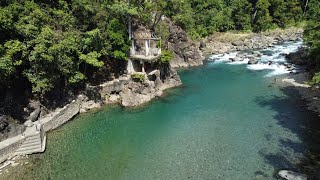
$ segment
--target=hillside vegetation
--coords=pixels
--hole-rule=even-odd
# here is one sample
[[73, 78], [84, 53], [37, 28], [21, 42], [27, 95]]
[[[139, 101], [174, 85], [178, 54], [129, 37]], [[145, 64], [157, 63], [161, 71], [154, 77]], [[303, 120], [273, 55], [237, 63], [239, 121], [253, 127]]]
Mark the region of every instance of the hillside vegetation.
[[[233, 30], [248, 31], [263, 31], [279, 27], [284, 28], [298, 24], [306, 18], [306, 13], [311, 5], [319, 2], [312, 0], [307, 7], [308, 1], [292, 0], [167, 0], [130, 0], [130, 7], [127, 0], [98, 0], [94, 1], [86, 0], [1, 0], [0, 6], [0, 96], [4, 96], [13, 89], [26, 96], [41, 98], [57, 90], [64, 92], [81, 87], [88, 83], [106, 80], [111, 76], [123, 73], [126, 62], [130, 45], [128, 37], [128, 15], [135, 25], [141, 24], [156, 32], [165, 42], [168, 35], [164, 25], [161, 21], [161, 17], [165, 16], [184, 29], [194, 39], [207, 36], [215, 32], [221, 32]], [[308, 39], [314, 48], [320, 44], [312, 40], [314, 35], [313, 31], [314, 25], [309, 24]], [[313, 14], [308, 16], [316, 21], [314, 14], [320, 11], [312, 10]]]
[[308, 6], [309, 8], [307, 16], [307, 24], [305, 30], [304, 37], [305, 41], [310, 47], [310, 49], [308, 49], [309, 56], [309, 60], [312, 67], [311, 68], [315, 70], [316, 73], [314, 75], [310, 84], [319, 85], [320, 81], [320, 29], [320, 1], [313, 0], [312, 2], [311, 0]]

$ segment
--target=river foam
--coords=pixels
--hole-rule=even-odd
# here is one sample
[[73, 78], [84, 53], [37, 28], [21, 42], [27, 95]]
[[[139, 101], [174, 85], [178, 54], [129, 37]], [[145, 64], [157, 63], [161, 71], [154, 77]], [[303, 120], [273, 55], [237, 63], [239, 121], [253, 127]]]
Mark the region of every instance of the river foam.
[[[255, 50], [262, 54], [260, 58], [259, 59], [259, 63], [257, 64], [246, 65], [247, 69], [254, 71], [262, 71], [267, 70], [268, 72], [265, 76], [265, 77], [269, 77], [278, 75], [287, 74], [294, 71], [287, 68], [286, 64], [287, 62], [284, 55], [297, 51], [300, 46], [301, 46], [303, 42], [302, 41], [298, 41], [296, 42], [285, 42], [266, 49]], [[236, 58], [239, 53], [244, 53], [242, 52], [233, 52], [231, 53], [219, 54], [213, 55], [209, 57], [209, 61], [213, 61], [213, 64], [225, 63], [229, 65], [244, 65], [248, 64], [249, 59], [245, 58], [244, 60], [240, 61], [231, 62], [231, 58]], [[253, 52], [254, 50], [250, 51]]]

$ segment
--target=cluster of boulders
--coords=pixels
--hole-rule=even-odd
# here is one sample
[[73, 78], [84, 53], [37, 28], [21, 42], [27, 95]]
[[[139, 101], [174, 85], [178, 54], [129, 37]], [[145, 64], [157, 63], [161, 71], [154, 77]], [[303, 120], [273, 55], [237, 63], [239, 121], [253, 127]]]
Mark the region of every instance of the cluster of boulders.
[[255, 33], [244, 35], [235, 36], [232, 40], [224, 40], [227, 38], [223, 38], [215, 37], [221, 34], [215, 35], [215, 34], [208, 38], [204, 41], [205, 47], [202, 49], [204, 53], [209, 54], [218, 54], [235, 51], [241, 51], [249, 49], [260, 49], [265, 48], [272, 47], [280, 42], [287, 41], [295, 41], [300, 40], [303, 36], [303, 29], [292, 28], [294, 29], [289, 29], [285, 30], [266, 33]]
[[257, 36], [249, 39], [246, 39], [242, 41], [237, 41], [231, 42], [232, 47], [231, 48], [237, 51], [240, 51], [248, 49], [263, 48], [271, 47], [278, 42], [273, 38], [271, 37], [261, 36]]
[[232, 62], [242, 61], [246, 59], [248, 59], [248, 64], [257, 64], [259, 62], [259, 58], [261, 58], [262, 54], [260, 52], [256, 51], [253, 51], [249, 53], [239, 53], [234, 57], [228, 59]]

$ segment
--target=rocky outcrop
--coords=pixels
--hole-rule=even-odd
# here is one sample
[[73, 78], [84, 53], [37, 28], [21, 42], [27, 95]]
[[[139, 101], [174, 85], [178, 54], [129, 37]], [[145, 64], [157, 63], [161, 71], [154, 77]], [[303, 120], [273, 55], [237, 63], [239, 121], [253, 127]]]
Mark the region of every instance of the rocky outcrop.
[[287, 62], [298, 65], [307, 65], [309, 63], [308, 60], [308, 55], [307, 48], [301, 47], [303, 48], [299, 48], [298, 51], [288, 54], [285, 56], [287, 61]]
[[154, 98], [162, 95], [164, 90], [173, 87], [181, 85], [181, 80], [177, 73], [174, 69], [171, 69], [166, 78], [162, 79], [160, 77], [160, 71], [156, 70], [150, 73], [149, 72], [149, 76], [156, 76], [154, 80], [149, 80], [147, 77], [143, 82], [139, 82], [134, 81], [128, 76], [123, 76], [120, 78], [101, 85], [100, 86], [101, 90], [100, 92], [101, 96], [104, 100], [104, 103], [108, 104], [113, 103], [119, 103], [125, 107], [131, 107], [140, 105], [150, 101]]
[[8, 117], [4, 115], [0, 115], [0, 132], [4, 131], [8, 126], [9, 125], [8, 121]]
[[[202, 53], [199, 49], [200, 43], [196, 43], [189, 39], [186, 33], [181, 27], [174, 25], [171, 21], [167, 20], [166, 21], [169, 26], [169, 32], [170, 34], [168, 38], [168, 43], [167, 45], [169, 50], [171, 50], [174, 54], [174, 58], [172, 59], [170, 63], [171, 67], [185, 67], [202, 65], [204, 57], [203, 58]], [[202, 48], [204, 48], [205, 44], [202, 44]]]
[[292, 28], [290, 29], [280, 30], [268, 32], [260, 33], [216, 33], [206, 39], [205, 42], [206, 46], [202, 49], [203, 53], [208, 54], [220, 54], [233, 51], [241, 51], [249, 49], [255, 49], [266, 48], [271, 47], [280, 42], [287, 41], [295, 41], [301, 39], [303, 35], [303, 30], [298, 28]]
[[17, 123], [14, 119], [9, 116], [3, 115], [0, 114], [0, 141], [4, 140], [4, 139], [12, 137], [23, 132], [25, 128], [24, 125], [20, 124]]
[[257, 64], [258, 62], [259, 61], [255, 58], [251, 58], [253, 59], [249, 59], [248, 64]]

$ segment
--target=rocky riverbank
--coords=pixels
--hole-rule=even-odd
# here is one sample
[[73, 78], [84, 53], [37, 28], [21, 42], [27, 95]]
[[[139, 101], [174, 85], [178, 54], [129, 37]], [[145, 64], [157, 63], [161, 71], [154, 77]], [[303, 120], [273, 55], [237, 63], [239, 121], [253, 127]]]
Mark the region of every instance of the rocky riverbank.
[[311, 86], [307, 83], [311, 80], [311, 76], [312, 77], [310, 72], [300, 72], [302, 73], [291, 74], [281, 77], [276, 80], [276, 84], [285, 89], [286, 88], [292, 88], [298, 91], [302, 99], [302, 100], [306, 102], [305, 105], [307, 109], [316, 113], [320, 116], [320, 90], [318, 86]]
[[303, 36], [303, 29], [297, 28], [292, 28], [288, 29], [281, 30], [283, 29], [273, 30], [268, 32], [256, 33], [234, 33], [230, 32], [224, 33], [216, 33], [209, 37], [203, 40], [200, 44], [201, 51], [205, 54], [221, 54], [229, 52], [240, 51], [251, 49], [259, 49], [271, 47], [278, 43], [286, 41], [293, 41], [300, 40]]
[[277, 85], [278, 84], [284, 88], [293, 88], [297, 90], [301, 96], [301, 97], [306, 103], [306, 108], [320, 115], [320, 93], [319, 86], [311, 86], [307, 83], [312, 79], [312, 75], [316, 72], [314, 61], [312, 59], [308, 58], [307, 48], [306, 46], [302, 46], [295, 52], [286, 55], [286, 58], [287, 62], [296, 65], [304, 67], [302, 72], [290, 74], [284, 77], [277, 81]]
[[100, 107], [101, 104], [107, 104], [118, 103], [125, 107], [131, 107], [140, 105], [150, 101], [154, 98], [162, 95], [164, 90], [181, 85], [181, 81], [175, 69], [171, 68], [167, 76], [163, 79], [160, 78], [160, 71], [156, 70], [148, 74], [144, 81], [136, 81], [132, 79], [129, 75], [124, 75], [119, 78], [97, 86], [92, 86], [88, 87], [88, 92], [94, 92], [90, 94], [99, 93], [99, 98], [95, 100], [88, 100], [82, 104], [81, 112], [85, 112], [91, 109], [91, 107]]
[[[164, 75], [162, 79], [160, 70], [156, 70], [148, 74], [149, 75], [143, 74], [146, 78], [142, 81], [137, 81], [129, 75], [125, 75], [101, 85], [97, 86], [88, 86], [87, 89], [68, 104], [61, 108], [58, 108], [50, 112], [44, 113], [40, 105], [38, 107], [38, 103], [30, 103], [37, 106], [30, 115], [27, 122], [25, 124], [34, 122], [36, 124], [41, 124], [43, 128], [43, 133], [53, 130], [66, 123], [79, 113], [83, 113], [95, 108], [98, 108], [105, 104], [118, 103], [125, 107], [131, 107], [140, 105], [149, 101], [158, 96], [161, 96], [166, 89], [181, 85], [180, 79], [177, 73], [174, 69], [169, 69], [171, 70]], [[8, 159], [12, 161], [16, 152], [24, 141], [27, 138], [23, 135], [25, 131], [24, 131], [12, 137], [0, 142], [0, 163]], [[6, 161], [1, 167], [7, 167]], [[16, 163], [8, 163], [12, 165]], [[0, 173], [2, 171], [0, 167]]]
[[[165, 72], [162, 70], [156, 70], [143, 75], [144, 77], [142, 81], [133, 79], [130, 75], [125, 74], [120, 77], [97, 86], [89, 86], [82, 92], [80, 96], [75, 96], [68, 101], [63, 108], [49, 110], [38, 102], [31, 101], [25, 109], [26, 116], [26, 120], [34, 121], [41, 120], [47, 124], [44, 126], [47, 131], [54, 129], [72, 119], [77, 113], [83, 113], [95, 108], [98, 108], [106, 104], [117, 103], [125, 107], [131, 107], [140, 105], [150, 101], [154, 98], [162, 95], [165, 89], [181, 85], [181, 81], [176, 71], [173, 67], [186, 67], [203, 65], [203, 53], [224, 53], [232, 51], [238, 51], [246, 49], [269, 47], [281, 41], [288, 40], [295, 40], [301, 38], [302, 34], [302, 30], [298, 29], [288, 31], [284, 31], [280, 33], [262, 34], [251, 34], [244, 37], [242, 36], [232, 41], [221, 37], [224, 36], [230, 36], [230, 33], [214, 35], [208, 38], [205, 43], [193, 42], [182, 29], [170, 23], [170, 33], [168, 41], [168, 48], [174, 52], [174, 58], [170, 63], [171, 67], [166, 68]], [[3, 139], [18, 135], [22, 133], [24, 129], [23, 125], [19, 125], [14, 133], [7, 129], [14, 125], [6, 122], [11, 118], [7, 116], [0, 116], [0, 126], [3, 130], [2, 132], [9, 131], [3, 134]], [[257, 54], [247, 55], [249, 54], [244, 54], [236, 58], [241, 59], [253, 57], [251, 63], [261, 55]], [[239, 43], [241, 39], [244, 43]], [[231, 35], [236, 37], [236, 34]]]
[[[142, 82], [135, 82], [125, 75], [121, 77], [105, 83], [99, 86], [93, 87], [88, 86], [84, 94], [87, 97], [85, 102], [83, 102], [81, 112], [85, 112], [90, 109], [99, 107], [104, 104], [115, 103], [119, 103], [126, 107], [130, 107], [139, 105], [149, 101], [155, 97], [161, 95], [164, 89], [177, 86], [181, 84], [179, 77], [173, 68], [178, 67], [189, 67], [202, 65], [204, 58], [203, 54], [218, 54], [257, 48], [263, 48], [271, 46], [282, 41], [295, 40], [302, 38], [302, 29], [294, 28], [284, 30], [280, 30], [262, 33], [216, 33], [202, 41], [194, 41], [189, 38], [184, 30], [178, 26], [174, 25], [171, 21], [165, 20], [168, 26], [168, 37], [166, 46], [172, 51], [174, 56], [170, 63], [171, 69], [167, 77], [155, 77], [159, 72], [149, 76], [155, 79], [151, 82], [146, 76], [146, 81]], [[9, 116], [0, 115], [0, 132], [0, 140], [8, 138], [19, 134], [24, 130], [23, 123], [16, 123], [28, 120], [34, 121], [55, 110], [52, 108], [48, 108], [36, 101], [31, 101], [24, 107], [20, 107], [23, 111], [22, 119], [14, 120]], [[251, 64], [257, 63], [257, 59], [261, 54], [238, 53], [240, 55], [230, 61], [241, 61], [247, 58]], [[75, 94], [60, 100], [59, 106], [63, 106], [75, 98]]]

